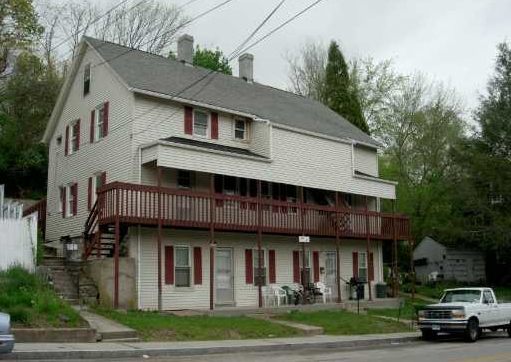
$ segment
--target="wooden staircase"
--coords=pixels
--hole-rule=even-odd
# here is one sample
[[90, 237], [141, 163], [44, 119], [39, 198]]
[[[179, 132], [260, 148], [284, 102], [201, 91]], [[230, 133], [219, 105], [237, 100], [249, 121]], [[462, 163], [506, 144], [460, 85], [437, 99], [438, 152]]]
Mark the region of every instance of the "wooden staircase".
[[[84, 238], [84, 248], [83, 259], [86, 260], [90, 258], [110, 258], [114, 256], [115, 250], [115, 225], [107, 224], [109, 225], [100, 225], [98, 221], [99, 217], [98, 208], [98, 203], [97, 201], [93, 206], [85, 223], [83, 236]], [[120, 225], [119, 230], [119, 246], [122, 242], [127, 233], [128, 229], [126, 225]]]

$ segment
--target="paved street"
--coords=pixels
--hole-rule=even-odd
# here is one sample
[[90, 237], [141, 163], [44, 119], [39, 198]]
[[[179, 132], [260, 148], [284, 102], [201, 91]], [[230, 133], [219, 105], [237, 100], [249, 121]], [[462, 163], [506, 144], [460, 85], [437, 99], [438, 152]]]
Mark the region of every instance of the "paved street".
[[[280, 351], [276, 352], [271, 351], [254, 353], [219, 354], [200, 356], [178, 357], [157, 357], [122, 359], [124, 361], [143, 361], [174, 362], [178, 361], [189, 362], [200, 362], [204, 361], [221, 362], [239, 361], [248, 362], [256, 361], [275, 362], [345, 361], [352, 361], [356, 362], [371, 361], [391, 362], [400, 361], [428, 362], [437, 361], [462, 362], [506, 362], [511, 361], [511, 340], [505, 333], [486, 337], [475, 343], [466, 343], [460, 340], [446, 339], [430, 343], [422, 342], [399, 344], [383, 347], [368, 349], [326, 349], [320, 350], [316, 349], [296, 350], [289, 352]], [[100, 361], [108, 361], [117, 362], [121, 359], [104, 359]], [[78, 360], [82, 362], [87, 361], [93, 362], [97, 360]]]

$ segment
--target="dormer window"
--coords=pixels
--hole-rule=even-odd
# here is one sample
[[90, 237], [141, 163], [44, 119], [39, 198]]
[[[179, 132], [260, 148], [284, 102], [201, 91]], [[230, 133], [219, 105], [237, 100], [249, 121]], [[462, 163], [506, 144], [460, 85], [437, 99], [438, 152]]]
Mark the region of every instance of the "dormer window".
[[204, 137], [208, 137], [208, 114], [202, 111], [196, 110], [194, 110], [193, 125], [193, 134], [197, 136]]
[[239, 119], [235, 119], [234, 130], [234, 135], [235, 139], [240, 140], [246, 140], [247, 138], [247, 123], [245, 120]]
[[83, 89], [83, 93], [85, 97], [90, 91], [91, 71], [91, 64], [89, 63], [85, 65], [84, 70]]

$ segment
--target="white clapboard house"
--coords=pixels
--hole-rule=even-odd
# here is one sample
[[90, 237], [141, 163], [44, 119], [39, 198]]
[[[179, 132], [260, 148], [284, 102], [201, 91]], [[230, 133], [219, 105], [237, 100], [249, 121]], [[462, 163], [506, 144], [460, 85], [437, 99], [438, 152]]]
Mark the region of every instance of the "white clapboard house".
[[[253, 75], [253, 55], [245, 54], [239, 57], [239, 78], [192, 66], [193, 38], [184, 34], [178, 41], [178, 59], [174, 60], [95, 39], [84, 37], [43, 136], [49, 148], [46, 240], [57, 241], [64, 237], [79, 244], [85, 260], [92, 265], [93, 277], [101, 285], [102, 300], [117, 306], [145, 309], [205, 309], [223, 306], [257, 307], [264, 304], [264, 286], [321, 281], [332, 288], [337, 299], [346, 298], [345, 281], [354, 276], [367, 280], [365, 298], [374, 298], [374, 284], [383, 281], [382, 243], [408, 239], [409, 221], [408, 217], [379, 213], [380, 199], [395, 199], [395, 183], [378, 178], [377, 142], [328, 108], [313, 100], [255, 82]], [[303, 257], [298, 239], [302, 234], [310, 237]]]

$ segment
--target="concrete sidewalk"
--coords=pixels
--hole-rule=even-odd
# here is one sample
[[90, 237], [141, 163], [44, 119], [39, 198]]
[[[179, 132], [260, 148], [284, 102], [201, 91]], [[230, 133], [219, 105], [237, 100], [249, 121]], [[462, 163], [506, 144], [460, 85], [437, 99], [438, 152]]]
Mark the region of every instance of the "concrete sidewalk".
[[387, 345], [413, 342], [419, 340], [419, 334], [414, 332], [408, 333], [382, 334], [347, 336], [330, 336], [320, 335], [309, 337], [242, 340], [201, 341], [197, 342], [139, 342], [127, 343], [115, 342], [87, 343], [17, 343], [12, 354], [0, 355], [0, 359], [16, 359], [20, 360], [29, 359], [63, 359], [124, 358], [148, 356], [182, 356], [228, 353], [255, 352], [266, 349], [274, 351], [279, 350], [290, 350], [316, 348], [333, 348], [366, 347], [380, 345]]

